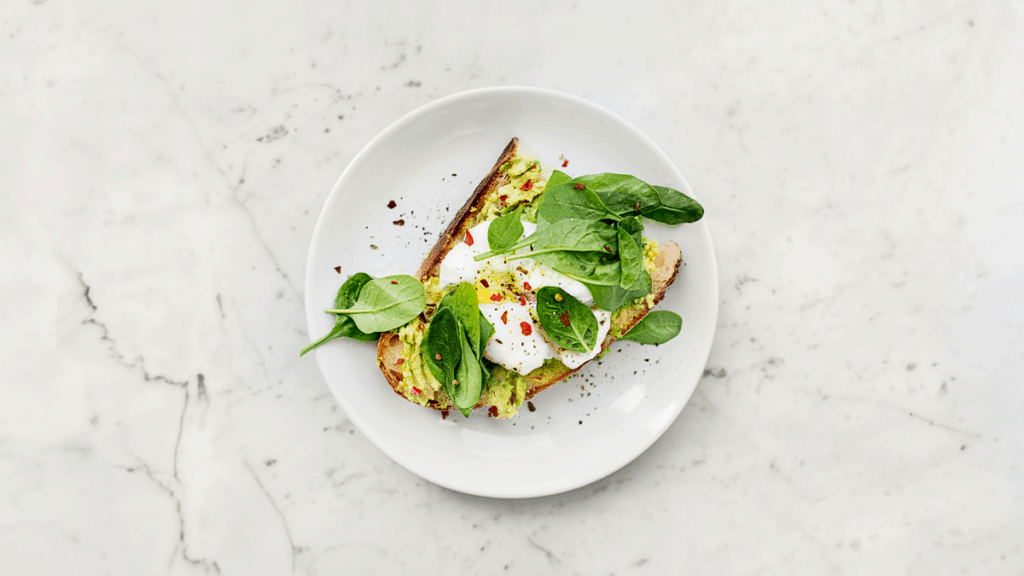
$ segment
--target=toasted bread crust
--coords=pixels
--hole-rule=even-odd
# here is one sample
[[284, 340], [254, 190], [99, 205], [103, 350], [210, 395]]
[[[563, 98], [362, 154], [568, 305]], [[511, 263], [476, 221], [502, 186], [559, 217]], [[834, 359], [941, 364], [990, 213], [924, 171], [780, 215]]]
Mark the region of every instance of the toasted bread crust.
[[[514, 156], [519, 149], [519, 139], [513, 138], [502, 153], [488, 175], [483, 179], [440, 237], [417, 271], [417, 278], [422, 281], [436, 275], [441, 262], [450, 250], [460, 241], [467, 230], [478, 223], [477, 218], [490, 195], [507, 182], [508, 177], [499, 171], [500, 167]], [[681, 254], [678, 245], [670, 241], [661, 245], [656, 261], [657, 269], [651, 272], [653, 301], [651, 308], [641, 306], [627, 311], [628, 317], [623, 324], [625, 329], [616, 333], [609, 332], [601, 346], [603, 352], [623, 333], [627, 332], [648, 314], [649, 310], [664, 299], [667, 289], [678, 275], [681, 262]], [[401, 357], [403, 345], [397, 333], [385, 332], [378, 341], [378, 365], [389, 384], [398, 395], [403, 396], [397, 389], [403, 378], [400, 370], [396, 368]], [[584, 363], [578, 368], [561, 371], [540, 382], [531, 385], [526, 394], [527, 400], [554, 384], [564, 380], [588, 364]], [[436, 402], [431, 401], [426, 405], [437, 410], [443, 410]], [[477, 404], [476, 409], [483, 406], [482, 402]]]

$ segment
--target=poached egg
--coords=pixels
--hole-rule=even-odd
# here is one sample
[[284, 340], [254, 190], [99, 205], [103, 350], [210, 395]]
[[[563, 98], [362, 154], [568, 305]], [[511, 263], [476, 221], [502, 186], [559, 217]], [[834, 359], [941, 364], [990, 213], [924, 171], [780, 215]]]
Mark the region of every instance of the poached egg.
[[[477, 290], [480, 311], [495, 328], [495, 333], [486, 344], [484, 355], [492, 361], [523, 376], [543, 365], [545, 360], [556, 357], [569, 368], [574, 369], [596, 356], [601, 351], [601, 345], [610, 328], [611, 312], [593, 309], [599, 324], [599, 333], [594, 349], [585, 354], [563, 349], [549, 342], [536, 321], [536, 291], [545, 286], [559, 287], [585, 304], [592, 306], [594, 301], [587, 287], [582, 283], [566, 276], [531, 258], [524, 258], [508, 262], [503, 254], [475, 262], [474, 257], [490, 251], [487, 235], [491, 221], [487, 221], [470, 228], [464, 240], [452, 248], [439, 265], [439, 282], [441, 287], [469, 281]], [[536, 224], [523, 221], [524, 238], [536, 232]], [[530, 249], [525, 248], [516, 254], [523, 254]]]

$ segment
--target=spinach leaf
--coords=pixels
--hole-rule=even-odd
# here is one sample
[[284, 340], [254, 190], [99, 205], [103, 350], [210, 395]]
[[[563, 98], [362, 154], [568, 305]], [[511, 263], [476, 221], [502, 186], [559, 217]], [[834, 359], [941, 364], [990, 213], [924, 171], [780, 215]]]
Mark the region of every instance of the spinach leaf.
[[[301, 350], [300, 355], [301, 356], [325, 343], [339, 338], [346, 337], [361, 341], [376, 341], [379, 337], [379, 332], [365, 333], [359, 330], [352, 319], [348, 315], [338, 314], [336, 318], [336, 324], [329, 333]], [[357, 273], [344, 282], [338, 291], [335, 301], [335, 308], [345, 308], [353, 304], [363, 286], [373, 278], [367, 274], [363, 273]]]
[[513, 245], [523, 236], [524, 228], [521, 221], [521, 207], [513, 211], [500, 217], [492, 222], [488, 229], [488, 240], [490, 251], [497, 253], [503, 253], [508, 247]]
[[695, 222], [701, 219], [704, 213], [704, 209], [697, 201], [674, 189], [667, 187], [655, 186], [654, 188], [660, 199], [661, 206], [648, 212], [643, 213], [643, 216], [655, 221], [670, 225]]
[[528, 252], [510, 257], [508, 261], [533, 257], [539, 254], [554, 252], [604, 252], [607, 258], [617, 252], [617, 236], [615, 228], [600, 221], [592, 220], [564, 219], [552, 223], [538, 230], [526, 240], [532, 239], [533, 250]]
[[433, 317], [424, 335], [422, 346], [422, 356], [424, 362], [434, 378], [444, 386], [450, 387], [463, 354], [462, 349], [466, 344], [462, 336], [459, 323], [451, 309], [445, 308], [437, 311]]
[[538, 254], [534, 256], [536, 260], [573, 279], [589, 284], [616, 286], [620, 284], [621, 273], [618, 261], [605, 252], [552, 252]]
[[570, 181], [572, 178], [565, 173], [559, 170], [554, 170], [545, 185], [545, 191], [548, 187], [558, 185]]
[[460, 324], [458, 330], [459, 341], [463, 342], [460, 361], [455, 372], [455, 379], [444, 386], [444, 390], [455, 406], [464, 416], [468, 416], [479, 400], [483, 387], [483, 376], [481, 363], [477, 355], [469, 346], [465, 345], [465, 333]]
[[558, 287], [546, 286], [537, 291], [537, 315], [541, 326], [549, 337], [562, 348], [579, 352], [589, 352], [595, 347], [599, 326], [593, 311], [577, 299]]
[[682, 320], [678, 314], [670, 311], [653, 311], [646, 316], [626, 334], [619, 338], [623, 340], [629, 340], [644, 344], [662, 344], [677, 336], [681, 330]]
[[637, 215], [656, 209], [661, 206], [662, 202], [654, 188], [642, 180], [630, 175], [607, 173], [582, 176], [574, 179], [572, 183], [582, 183], [589, 189], [593, 190], [606, 206], [619, 215], [624, 216], [632, 214]]
[[647, 281], [646, 287], [640, 284], [641, 287], [636, 289], [626, 289], [618, 285], [601, 285], [585, 283], [595, 301], [596, 306], [607, 311], [614, 311], [621, 307], [632, 300], [645, 296], [650, 293], [651, 288], [650, 277], [645, 270], [645, 274], [641, 276], [638, 282]]
[[425, 291], [423, 285], [413, 277], [405, 275], [399, 275], [370, 280], [361, 288], [355, 302], [344, 308], [326, 310], [336, 314], [349, 314], [360, 331], [367, 333], [388, 331], [397, 328], [407, 323], [420, 314], [425, 309]]
[[532, 251], [510, 257], [508, 261], [533, 257], [538, 254], [559, 251], [582, 252], [594, 251], [603, 253], [606, 257], [616, 253], [617, 235], [614, 227], [597, 220], [565, 219], [539, 226], [533, 234], [500, 250], [493, 250], [474, 257], [475, 262], [497, 255], [511, 253], [528, 246], [533, 246]]
[[620, 286], [626, 289], [634, 289], [642, 274], [646, 274], [643, 264], [643, 251], [629, 231], [629, 227], [622, 224], [627, 220], [636, 220], [631, 217], [621, 222], [617, 228], [621, 274]]
[[478, 358], [483, 358], [483, 354], [487, 344], [495, 332], [495, 328], [487, 319], [483, 314], [479, 314], [479, 329], [480, 333], [479, 342], [480, 342], [478, 354]]
[[620, 219], [619, 215], [607, 207], [593, 190], [586, 187], [577, 191], [571, 181], [558, 183], [554, 185], [548, 184], [538, 205], [537, 216], [547, 221], [553, 223], [559, 220], [571, 218], [590, 220], [598, 220], [607, 219], [616, 221]]
[[462, 282], [456, 286], [454, 291], [443, 297], [437, 310], [448, 308], [454, 313], [456, 319], [462, 327], [464, 335], [475, 354], [480, 348], [480, 316], [476, 292], [470, 282]]

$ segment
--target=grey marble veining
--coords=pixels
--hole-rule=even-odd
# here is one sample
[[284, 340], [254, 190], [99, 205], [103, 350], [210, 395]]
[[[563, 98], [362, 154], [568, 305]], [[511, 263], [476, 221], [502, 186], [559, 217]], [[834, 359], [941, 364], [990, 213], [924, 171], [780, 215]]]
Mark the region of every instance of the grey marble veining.
[[[1024, 6], [1019, 2], [658, 2], [632, 8], [620, 3], [213, 2], [193, 4], [32, 0], [0, 6], [0, 254], [4, 260], [0, 422], [0, 562], [9, 574], [390, 574], [401, 573], [704, 574], [1018, 574], [1024, 571], [1024, 261]], [[517, 503], [474, 498], [441, 489], [404, 471], [369, 443], [335, 404], [311, 359], [296, 355], [307, 339], [302, 310], [304, 262], [315, 219], [336, 177], [362, 146], [397, 117], [433, 99], [470, 88], [504, 84], [540, 85], [582, 96], [618, 112], [653, 138], [678, 164], [705, 205], [719, 260], [722, 297], [718, 330], [705, 376], [679, 419], [651, 449], [613, 476], [568, 494]]]

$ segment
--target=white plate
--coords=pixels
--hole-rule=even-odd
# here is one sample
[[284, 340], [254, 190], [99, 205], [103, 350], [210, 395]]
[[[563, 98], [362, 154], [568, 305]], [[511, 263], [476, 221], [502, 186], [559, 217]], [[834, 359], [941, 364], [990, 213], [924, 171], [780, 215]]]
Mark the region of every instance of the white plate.
[[[671, 228], [648, 223], [645, 236], [675, 240], [681, 247], [684, 266], [660, 308], [676, 311], [684, 319], [681, 335], [659, 348], [624, 342], [614, 344], [602, 362], [593, 362], [579, 375], [534, 397], [535, 413], [523, 406], [518, 417], [508, 420], [491, 419], [481, 410], [465, 418], [455, 411], [444, 421], [438, 412], [408, 402], [394, 393], [376, 367], [374, 345], [345, 340], [330, 342], [314, 352], [329, 388], [355, 425], [391, 459], [425, 479], [454, 490], [488, 497], [521, 498], [555, 494], [594, 482], [624, 466], [653, 444], [678, 416], [696, 386], [708, 357], [717, 320], [718, 286], [716, 262], [708, 228], [703, 221]], [[550, 90], [522, 87], [501, 87], [470, 91], [443, 98], [413, 111], [384, 130], [353, 159], [333, 188], [316, 223], [308, 257], [305, 288], [307, 322], [312, 340], [328, 332], [334, 321], [324, 312], [346, 276], [361, 271], [377, 276], [414, 273], [446, 225], [488, 171], [511, 138], [518, 137], [545, 161], [553, 164], [565, 155], [569, 175], [609, 172], [633, 174], [653, 184], [672, 186], [691, 196], [692, 191], [675, 165], [648, 137], [616, 115], [586, 100]], [[392, 224], [404, 218], [404, 227]]]

